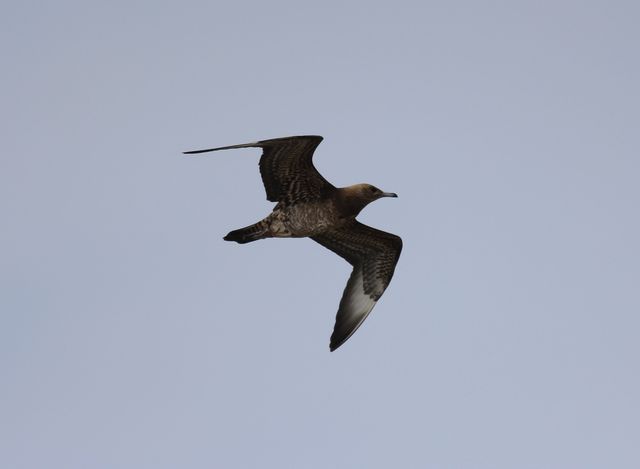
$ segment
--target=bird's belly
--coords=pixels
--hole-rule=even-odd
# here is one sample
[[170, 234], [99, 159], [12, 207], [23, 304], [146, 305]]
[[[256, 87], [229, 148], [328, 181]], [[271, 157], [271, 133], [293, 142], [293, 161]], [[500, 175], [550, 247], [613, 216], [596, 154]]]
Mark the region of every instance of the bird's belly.
[[299, 237], [313, 236], [323, 232], [337, 225], [340, 221], [335, 212], [328, 204], [322, 203], [300, 203], [286, 209], [284, 211], [283, 223], [292, 236]]

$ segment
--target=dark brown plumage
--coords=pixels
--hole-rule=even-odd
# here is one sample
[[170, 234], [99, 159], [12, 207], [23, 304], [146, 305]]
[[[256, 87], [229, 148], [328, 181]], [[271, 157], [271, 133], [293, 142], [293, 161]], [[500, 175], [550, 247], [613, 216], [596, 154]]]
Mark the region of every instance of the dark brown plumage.
[[322, 140], [321, 136], [295, 136], [203, 150], [184, 152], [194, 154], [227, 149], [254, 147], [263, 148], [263, 153], [260, 162], [260, 170], [268, 201], [278, 202], [272, 213], [264, 219], [250, 226], [230, 232], [224, 239], [242, 244], [270, 237], [309, 237], [339, 255], [353, 266], [353, 271], [342, 296], [330, 345], [330, 351], [335, 350], [353, 334], [366, 318], [391, 281], [402, 247], [401, 237], [360, 224], [355, 218], [367, 204], [382, 197], [397, 197], [396, 194], [383, 192], [370, 184], [359, 184], [343, 188], [336, 188], [320, 175], [312, 163], [313, 153]]

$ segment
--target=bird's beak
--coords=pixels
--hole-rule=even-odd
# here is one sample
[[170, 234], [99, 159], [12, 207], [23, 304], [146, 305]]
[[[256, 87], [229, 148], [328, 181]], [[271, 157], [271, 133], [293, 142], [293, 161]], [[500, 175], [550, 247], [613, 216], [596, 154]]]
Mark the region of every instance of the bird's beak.
[[382, 197], [391, 197], [396, 198], [399, 196], [395, 193], [387, 192], [383, 192], [382, 195]]

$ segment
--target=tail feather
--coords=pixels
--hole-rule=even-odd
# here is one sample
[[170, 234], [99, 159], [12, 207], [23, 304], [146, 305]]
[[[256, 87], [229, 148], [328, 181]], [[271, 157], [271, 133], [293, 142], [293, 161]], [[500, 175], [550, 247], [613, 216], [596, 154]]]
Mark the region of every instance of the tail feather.
[[270, 236], [265, 221], [261, 221], [247, 227], [231, 231], [223, 239], [227, 241], [234, 241], [240, 244], [243, 244], [265, 238]]

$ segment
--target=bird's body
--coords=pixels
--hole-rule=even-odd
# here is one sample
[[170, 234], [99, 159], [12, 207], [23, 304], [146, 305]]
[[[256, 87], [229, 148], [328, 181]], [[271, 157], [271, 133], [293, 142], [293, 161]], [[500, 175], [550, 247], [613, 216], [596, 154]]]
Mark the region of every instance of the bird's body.
[[[367, 192], [371, 186], [364, 184], [344, 188], [332, 188], [316, 200], [287, 203], [278, 203], [267, 217], [254, 225], [237, 231], [237, 232], [259, 226], [262, 233], [260, 239], [270, 237], [313, 237], [341, 227], [353, 221], [364, 206], [359, 198], [357, 189]], [[226, 240], [238, 241], [238, 240], [225, 237]], [[254, 240], [249, 238], [246, 242]]]
[[276, 207], [272, 213], [278, 220], [282, 219], [285, 230], [291, 233], [291, 237], [308, 237], [320, 234], [328, 230], [339, 226], [344, 223], [344, 219], [340, 215], [332, 199], [320, 199], [322, 200], [311, 202], [304, 202], [290, 206]]
[[235, 241], [242, 244], [266, 238], [309, 237], [347, 260], [354, 268], [341, 301], [329, 349], [334, 350], [347, 340], [363, 322], [390, 282], [402, 248], [402, 241], [398, 236], [372, 228], [357, 222], [355, 218], [367, 204], [382, 197], [398, 197], [394, 194], [383, 192], [368, 184], [358, 184], [343, 188], [336, 188], [323, 178], [312, 164], [313, 152], [323, 138], [318, 136], [295, 136], [184, 153], [190, 154], [227, 149], [253, 147], [264, 148], [260, 163], [260, 170], [267, 194], [267, 199], [277, 203], [272, 212], [262, 220], [247, 227], [232, 231], [223, 238], [228, 241]]
[[335, 205], [331, 199], [323, 199], [318, 201], [302, 202], [290, 205], [277, 205], [272, 212], [265, 218], [256, 224], [263, 228], [263, 233], [262, 238], [273, 237], [308, 237], [320, 234], [333, 227], [337, 227], [344, 222], [337, 211]]

